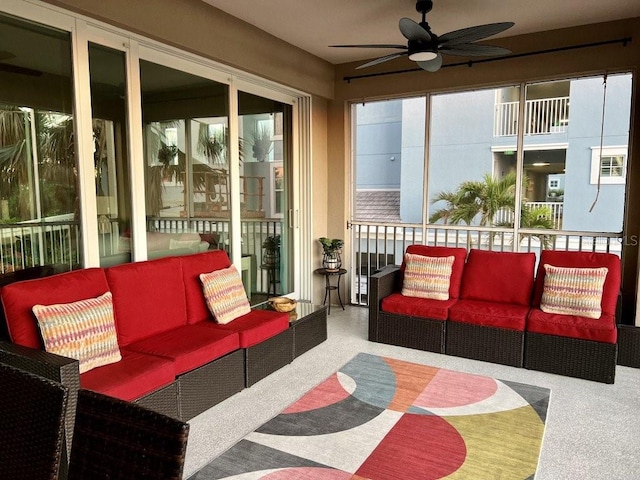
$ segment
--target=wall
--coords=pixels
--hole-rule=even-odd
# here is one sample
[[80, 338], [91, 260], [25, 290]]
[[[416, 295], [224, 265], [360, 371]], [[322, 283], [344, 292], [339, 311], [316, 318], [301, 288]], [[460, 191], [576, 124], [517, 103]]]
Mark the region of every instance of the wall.
[[156, 40], [265, 78], [313, 94], [328, 98], [333, 97], [333, 65], [221, 11], [199, 0], [106, 0], [44, 0], [50, 3]]
[[[593, 74], [613, 71], [636, 70], [640, 64], [640, 37], [625, 45], [617, 44], [502, 60], [468, 66], [445, 68], [433, 74], [422, 71], [344, 81], [344, 77], [356, 75], [354, 68], [362, 62], [337, 65], [335, 81], [335, 99], [330, 103], [329, 118], [329, 139], [331, 162], [342, 164], [344, 192], [334, 192], [336, 197], [348, 198], [349, 190], [350, 159], [347, 139], [351, 132], [346, 120], [350, 102], [420, 94], [430, 92], [441, 92], [518, 83], [527, 81], [558, 79], [577, 74]], [[640, 18], [492, 40], [491, 43], [509, 48], [516, 54], [636, 36], [640, 30]], [[628, 193], [625, 209], [626, 229], [624, 233], [627, 238], [623, 254], [623, 322], [635, 323], [636, 291], [638, 271], [638, 241], [640, 218], [640, 189], [631, 188]], [[630, 154], [628, 181], [633, 185], [640, 185], [640, 142], [634, 142]], [[366, 74], [413, 68], [413, 64], [407, 59], [400, 59], [367, 69]], [[342, 232], [349, 214], [346, 210], [342, 218], [335, 216], [329, 220], [331, 228]], [[633, 108], [631, 138], [640, 125], [640, 109]], [[634, 98], [640, 98], [639, 82], [635, 79]], [[347, 124], [345, 129], [338, 127]]]

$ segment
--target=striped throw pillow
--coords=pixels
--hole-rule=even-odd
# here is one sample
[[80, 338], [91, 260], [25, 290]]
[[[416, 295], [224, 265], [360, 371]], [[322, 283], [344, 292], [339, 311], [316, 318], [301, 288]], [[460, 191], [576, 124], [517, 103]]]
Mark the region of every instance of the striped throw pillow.
[[200, 279], [203, 285], [204, 296], [208, 307], [215, 320], [221, 324], [225, 324], [237, 318], [250, 312], [250, 307], [239, 273], [233, 264], [227, 268], [214, 271], [210, 273], [205, 273], [200, 275]]
[[601, 303], [604, 283], [608, 271], [608, 267], [590, 268], [560, 267], [544, 264], [545, 272], [543, 291], [540, 308], [543, 312], [550, 313], [579, 316], [596, 319], [601, 317]]
[[432, 257], [407, 253], [405, 255], [405, 267], [402, 294], [406, 296], [440, 300], [448, 300], [451, 274], [454, 260], [454, 256], [442, 257]]
[[97, 367], [121, 361], [121, 356], [117, 341], [113, 310], [112, 295], [110, 291], [98, 297], [65, 304], [43, 305], [34, 305], [32, 310], [36, 317], [42, 336], [46, 351], [79, 360], [79, 373], [83, 373]]

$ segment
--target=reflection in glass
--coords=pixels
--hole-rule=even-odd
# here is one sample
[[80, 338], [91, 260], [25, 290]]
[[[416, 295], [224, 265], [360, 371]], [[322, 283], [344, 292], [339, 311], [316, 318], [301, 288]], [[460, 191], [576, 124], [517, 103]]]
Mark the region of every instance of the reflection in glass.
[[292, 291], [291, 252], [291, 230], [284, 220], [290, 206], [287, 187], [290, 169], [290, 148], [291, 106], [244, 92], [239, 92], [239, 126], [241, 141], [241, 154], [240, 196], [242, 227], [242, 246], [243, 260], [256, 275], [251, 280], [252, 304], [264, 301], [270, 296], [283, 294]]
[[94, 158], [96, 181], [97, 218], [99, 238], [100, 260], [102, 266], [109, 266], [131, 261], [131, 208], [129, 168], [129, 157], [127, 147], [126, 91], [125, 56], [123, 52], [89, 43], [89, 54], [91, 89], [91, 100], [93, 120]]
[[70, 33], [5, 16], [0, 16], [0, 151], [0, 274], [37, 266], [56, 265], [61, 269], [78, 268], [81, 264], [79, 209], [77, 182], [77, 163], [74, 139], [73, 100]]
[[147, 253], [149, 259], [173, 255], [181, 255], [215, 249], [224, 249], [231, 254], [230, 222], [231, 216], [228, 137], [228, 86], [148, 61], [140, 60], [145, 158], [145, 188], [147, 227]]

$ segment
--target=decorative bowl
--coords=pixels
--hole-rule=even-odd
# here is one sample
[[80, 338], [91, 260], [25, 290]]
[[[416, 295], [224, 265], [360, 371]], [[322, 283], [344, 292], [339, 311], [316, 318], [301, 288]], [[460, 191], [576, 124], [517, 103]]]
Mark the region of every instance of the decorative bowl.
[[281, 312], [287, 313], [293, 311], [297, 305], [297, 301], [286, 297], [274, 297], [269, 299], [270, 304], [276, 311]]

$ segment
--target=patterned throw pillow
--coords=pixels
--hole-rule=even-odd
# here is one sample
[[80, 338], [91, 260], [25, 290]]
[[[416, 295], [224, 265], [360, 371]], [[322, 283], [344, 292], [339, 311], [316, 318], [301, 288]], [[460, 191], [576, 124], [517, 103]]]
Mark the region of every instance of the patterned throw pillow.
[[225, 324], [251, 311], [249, 304], [239, 273], [233, 264], [227, 268], [200, 275], [200, 279], [203, 285], [204, 296], [208, 307], [211, 313], [217, 322], [221, 324]]
[[601, 317], [601, 303], [604, 283], [608, 271], [608, 267], [590, 268], [560, 267], [544, 264], [545, 272], [543, 291], [540, 308], [543, 312], [568, 315], [573, 315], [596, 319]]
[[455, 256], [441, 257], [432, 257], [405, 253], [405, 266], [402, 295], [423, 298], [439, 300], [448, 300], [451, 274]]
[[83, 373], [97, 367], [121, 361], [121, 355], [118, 346], [114, 319], [112, 297], [111, 291], [98, 297], [65, 304], [43, 305], [34, 305], [32, 310], [37, 319], [43, 339], [46, 351], [79, 360], [79, 371]]

